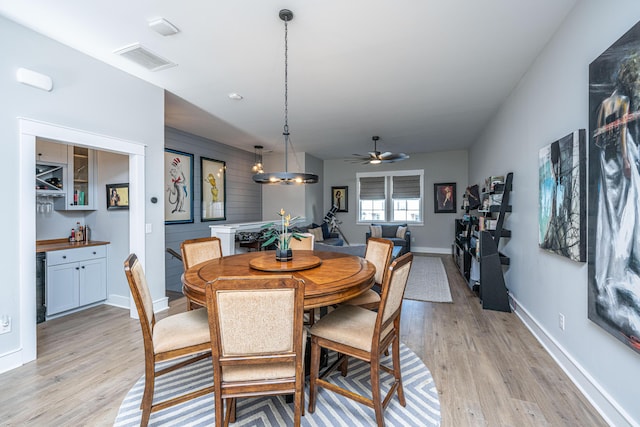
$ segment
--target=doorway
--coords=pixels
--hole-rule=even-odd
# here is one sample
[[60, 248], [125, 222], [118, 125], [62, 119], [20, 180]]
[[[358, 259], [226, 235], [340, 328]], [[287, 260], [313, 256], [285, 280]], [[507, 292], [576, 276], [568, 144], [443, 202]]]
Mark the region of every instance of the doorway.
[[[19, 185], [20, 194], [25, 195], [19, 199], [20, 219], [19, 229], [22, 237], [19, 241], [20, 287], [20, 339], [23, 347], [14, 356], [14, 363], [19, 366], [37, 358], [35, 309], [36, 299], [34, 281], [36, 275], [35, 244], [35, 206], [36, 200], [33, 182], [33, 172], [35, 168], [35, 145], [37, 137], [67, 142], [74, 145], [122, 154], [129, 157], [130, 198], [129, 215], [130, 230], [129, 235], [129, 251], [137, 253], [144, 267], [145, 253], [145, 208], [144, 204], [145, 160], [145, 148], [143, 144], [52, 124], [26, 119], [19, 119], [20, 137], [20, 164]], [[135, 307], [129, 302], [130, 312], [135, 318]]]

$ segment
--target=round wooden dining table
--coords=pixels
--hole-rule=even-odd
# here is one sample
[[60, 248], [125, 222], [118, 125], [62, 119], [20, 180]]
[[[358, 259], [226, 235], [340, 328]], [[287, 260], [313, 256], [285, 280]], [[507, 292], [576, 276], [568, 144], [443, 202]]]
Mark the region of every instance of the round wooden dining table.
[[322, 251], [293, 250], [293, 261], [281, 262], [275, 260], [275, 251], [252, 252], [227, 256], [207, 261], [193, 266], [183, 274], [183, 293], [189, 300], [201, 305], [206, 305], [205, 296], [205, 287], [207, 283], [224, 276], [280, 275], [285, 274], [304, 280], [305, 284], [304, 309], [311, 309], [340, 303], [359, 295], [372, 287], [374, 283], [375, 266], [363, 258], [343, 253]]

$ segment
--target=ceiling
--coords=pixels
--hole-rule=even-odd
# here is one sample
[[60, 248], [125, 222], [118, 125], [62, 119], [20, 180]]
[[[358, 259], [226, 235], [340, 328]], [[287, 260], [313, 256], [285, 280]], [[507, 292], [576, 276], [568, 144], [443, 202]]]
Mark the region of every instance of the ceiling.
[[[378, 151], [414, 153], [468, 148], [556, 31], [577, 0], [372, 0], [283, 2], [274, 0], [187, 0], [121, 0], [99, 1], [73, 0], [0, 0], [0, 14], [113, 66], [167, 90], [165, 115], [166, 125], [253, 152], [253, 145], [265, 145], [265, 151], [281, 152], [284, 148], [284, 22], [277, 16], [281, 8], [291, 9], [295, 16], [289, 24], [289, 125], [294, 149], [324, 159], [347, 158], [354, 153], [365, 154], [373, 149], [372, 135], [379, 135]], [[117, 49], [136, 42], [174, 63], [178, 66], [154, 72], [113, 53]], [[175, 35], [164, 37], [148, 28], [148, 21], [162, 16], [181, 31]], [[229, 93], [242, 94], [243, 100], [230, 100]]]

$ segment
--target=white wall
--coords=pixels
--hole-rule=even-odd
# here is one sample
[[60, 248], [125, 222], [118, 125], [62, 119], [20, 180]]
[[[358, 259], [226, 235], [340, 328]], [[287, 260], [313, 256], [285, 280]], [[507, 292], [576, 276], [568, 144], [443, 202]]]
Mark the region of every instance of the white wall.
[[[353, 164], [343, 159], [333, 160], [325, 160], [324, 165], [324, 212], [328, 211], [331, 206], [331, 186], [348, 186], [348, 213], [336, 213], [337, 220], [342, 221], [340, 228], [350, 243], [365, 243], [365, 234], [369, 229], [368, 225], [360, 225], [356, 224], [357, 206], [356, 172], [364, 172], [424, 169], [424, 226], [412, 225], [409, 228], [415, 241], [411, 243], [411, 251], [420, 252], [451, 253], [451, 247], [454, 236], [454, 219], [461, 215], [462, 195], [468, 183], [468, 155], [466, 151], [459, 150], [430, 153], [410, 153], [410, 159], [396, 163], [372, 165]], [[457, 183], [456, 205], [458, 213], [434, 213], [434, 196], [433, 191], [434, 183], [452, 182]]]
[[[2, 143], [4, 159], [4, 173], [8, 184], [21, 174], [18, 119], [22, 117], [146, 144], [146, 201], [152, 194], [161, 197], [163, 188], [162, 170], [164, 134], [164, 91], [5, 19], [0, 17], [0, 88], [3, 100], [0, 104], [0, 139]], [[4, 224], [3, 239], [7, 248], [0, 260], [0, 268], [3, 272], [3, 284], [0, 288], [0, 314], [10, 315], [13, 320], [12, 332], [0, 336], [0, 372], [6, 367], [3, 361], [21, 349], [20, 296], [19, 283], [22, 271], [35, 271], [35, 260], [24, 260], [23, 266], [17, 249], [21, 236], [17, 226], [25, 215], [16, 208], [17, 204], [10, 202], [6, 209], [0, 210], [0, 222]], [[146, 222], [151, 223], [154, 231], [146, 237], [147, 264], [158, 267], [146, 270], [154, 299], [160, 298], [164, 292], [164, 258], [163, 207], [146, 202]], [[16, 72], [21, 66], [50, 76], [54, 83], [53, 91], [47, 92], [18, 83], [15, 79]], [[34, 197], [35, 191], [30, 194], [17, 194], [12, 198]], [[33, 216], [33, 230], [35, 235], [35, 216]], [[35, 238], [32, 243], [35, 251]]]
[[[538, 152], [540, 148], [580, 128], [588, 129], [588, 65], [640, 19], [640, 2], [633, 0], [582, 0], [575, 8], [470, 151], [470, 181], [478, 183], [488, 175], [514, 171], [512, 200], [513, 212], [508, 218], [507, 227], [512, 230], [513, 236], [502, 249], [512, 260], [506, 275], [507, 286], [517, 302], [517, 311], [613, 425], [639, 425], [638, 384], [640, 377], [640, 355], [627, 347], [587, 319], [587, 263], [576, 263], [538, 248]], [[563, 332], [558, 326], [559, 313], [565, 314], [566, 328]]]
[[97, 209], [92, 215], [92, 221], [93, 225], [91, 238], [95, 240], [109, 241], [108, 252], [107, 281], [108, 303], [120, 306], [124, 300], [128, 300], [129, 294], [129, 289], [126, 277], [123, 272], [123, 262], [129, 254], [129, 211], [124, 209], [107, 210], [106, 189], [106, 184], [129, 183], [129, 157], [124, 155], [102, 151], [97, 151]]

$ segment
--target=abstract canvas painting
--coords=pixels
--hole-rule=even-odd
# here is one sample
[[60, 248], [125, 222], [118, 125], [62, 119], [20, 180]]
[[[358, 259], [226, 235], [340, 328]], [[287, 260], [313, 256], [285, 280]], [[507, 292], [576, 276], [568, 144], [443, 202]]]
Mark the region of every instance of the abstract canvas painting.
[[640, 354], [640, 158], [638, 150], [640, 133], [640, 23], [634, 26], [601, 55], [589, 65], [589, 180], [588, 315], [591, 320]]
[[581, 262], [586, 262], [586, 209], [585, 180], [586, 166], [585, 137], [586, 131], [582, 129], [574, 132], [540, 149], [539, 154], [539, 246], [544, 249], [556, 254]]

